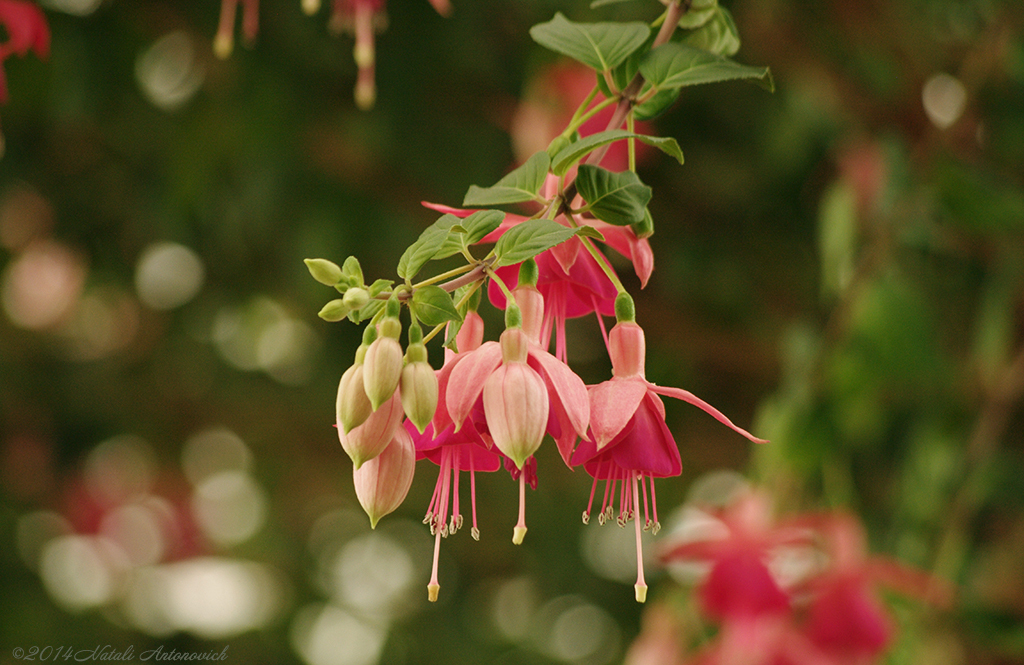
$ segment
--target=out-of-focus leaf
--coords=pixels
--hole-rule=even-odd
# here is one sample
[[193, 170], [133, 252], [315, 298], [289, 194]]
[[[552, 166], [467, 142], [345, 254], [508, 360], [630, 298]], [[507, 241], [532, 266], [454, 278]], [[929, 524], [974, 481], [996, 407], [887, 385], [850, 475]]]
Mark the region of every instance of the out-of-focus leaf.
[[542, 46], [572, 58], [598, 71], [607, 71], [617, 66], [644, 43], [650, 34], [650, 28], [646, 24], [638, 22], [622, 23], [580, 23], [569, 21], [562, 13], [556, 13], [555, 17], [549, 22], [536, 25], [530, 30], [531, 37]]

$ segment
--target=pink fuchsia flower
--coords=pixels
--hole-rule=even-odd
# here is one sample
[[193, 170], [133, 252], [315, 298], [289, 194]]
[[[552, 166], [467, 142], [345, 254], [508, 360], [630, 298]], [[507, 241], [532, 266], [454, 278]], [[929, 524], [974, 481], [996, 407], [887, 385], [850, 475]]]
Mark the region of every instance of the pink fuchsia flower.
[[357, 498], [369, 518], [373, 529], [381, 518], [397, 509], [407, 496], [413, 479], [416, 455], [413, 442], [408, 432], [400, 427], [395, 430], [394, 436], [381, 453], [362, 465], [353, 469], [354, 486]]
[[401, 402], [400, 391], [396, 391], [392, 397], [386, 401], [361, 424], [353, 428], [347, 433], [343, 430], [340, 421], [337, 425], [339, 437], [342, 447], [352, 460], [356, 469], [379, 455], [388, 446], [402, 422], [404, 413]]
[[949, 601], [949, 591], [934, 578], [885, 558], [867, 556], [864, 529], [855, 517], [844, 513], [825, 516], [820, 528], [829, 560], [826, 568], [808, 583], [807, 588], [811, 595], [806, 631], [810, 640], [836, 663], [854, 665], [867, 662], [879, 655], [890, 642], [894, 631], [892, 621], [877, 594], [876, 587], [881, 586], [942, 605]]
[[7, 40], [0, 44], [0, 104], [5, 104], [8, 100], [8, 93], [5, 76], [2, 65], [4, 60], [12, 55], [23, 57], [31, 50], [41, 59], [48, 58], [50, 46], [50, 32], [44, 14], [35, 3], [24, 0], [0, 0], [0, 23], [6, 31]]
[[234, 24], [239, 2], [243, 3], [242, 34], [247, 46], [251, 45], [257, 37], [259, 24], [259, 0], [222, 0], [220, 17], [213, 48], [215, 55], [222, 59], [226, 59], [231, 55], [234, 44]]
[[[433, 421], [421, 432], [416, 431], [408, 420], [405, 426], [415, 442], [417, 459], [428, 459], [439, 466], [439, 475], [423, 522], [430, 525], [431, 534], [435, 536], [435, 546], [431, 579], [428, 585], [428, 600], [436, 601], [440, 586], [438, 580], [438, 562], [441, 538], [455, 533], [463, 524], [459, 499], [460, 472], [469, 471], [472, 526], [471, 533], [474, 539], [479, 539], [476, 505], [476, 471], [493, 472], [501, 468], [501, 458], [487, 433], [482, 404], [479, 399], [469, 419], [457, 432], [443, 404], [438, 408]], [[456, 337], [456, 343], [462, 355], [478, 348], [482, 343], [483, 321], [475, 311], [467, 312], [462, 326]], [[451, 368], [458, 355], [446, 349], [446, 365], [438, 372], [439, 394], [444, 394]]]
[[[613, 516], [618, 483], [619, 525], [634, 519], [636, 530], [638, 576], [636, 586], [637, 601], [643, 602], [646, 592], [642, 561], [641, 530], [660, 530], [653, 478], [677, 476], [681, 473], [681, 460], [676, 442], [665, 422], [665, 409], [659, 395], [675, 397], [699, 407], [730, 428], [755, 442], [764, 442], [738, 427], [716, 409], [687, 391], [657, 386], [645, 379], [645, 340], [642, 328], [630, 321], [620, 321], [609, 334], [609, 350], [614, 374], [613, 379], [588, 388], [591, 408], [590, 437], [582, 440], [570, 459], [573, 466], [582, 465], [594, 479], [589, 502], [582, 518], [588, 523], [598, 482], [603, 479], [606, 483], [599, 520], [602, 524]], [[642, 528], [638, 515], [642, 502], [645, 523]]]
[[[571, 438], [585, 433], [589, 416], [589, 404], [584, 383], [566, 365], [531, 341], [524, 329], [515, 327], [506, 329], [499, 342], [486, 342], [474, 351], [460, 355], [452, 364], [445, 391], [445, 405], [457, 432], [465, 424], [475, 404], [482, 397], [487, 426], [496, 447], [520, 469], [538, 448], [545, 432], [563, 441], [567, 439], [559, 423], [561, 417], [573, 428]], [[525, 487], [528, 474], [520, 474], [520, 512], [513, 539], [518, 545], [525, 535]], [[561, 415], [549, 419], [552, 410]]]

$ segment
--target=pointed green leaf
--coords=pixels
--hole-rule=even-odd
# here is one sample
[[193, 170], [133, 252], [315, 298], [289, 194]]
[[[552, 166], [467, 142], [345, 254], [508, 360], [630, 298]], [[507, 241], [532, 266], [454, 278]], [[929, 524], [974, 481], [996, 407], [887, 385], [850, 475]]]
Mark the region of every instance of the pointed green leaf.
[[481, 210], [473, 213], [467, 217], [462, 221], [462, 225], [466, 230], [466, 234], [463, 240], [466, 245], [473, 245], [498, 228], [505, 218], [505, 213], [497, 210]]
[[591, 238], [605, 243], [605, 237], [597, 228], [590, 226], [584, 225], [577, 228], [577, 235]]
[[524, 202], [534, 200], [541, 200], [539, 192], [548, 173], [550, 159], [546, 151], [539, 151], [533, 155], [524, 163], [506, 175], [494, 185], [486, 188], [471, 185], [463, 201], [463, 206], [470, 207], [492, 206]]
[[450, 294], [439, 287], [431, 285], [416, 289], [409, 304], [411, 310], [418, 320], [427, 326], [435, 326], [443, 324], [448, 321], [461, 321], [462, 318], [455, 307]]
[[728, 57], [736, 54], [740, 47], [740, 39], [737, 27], [730, 12], [725, 7], [717, 7], [712, 19], [686, 37], [683, 43], [719, 55]]
[[[449, 235], [451, 227], [462, 222], [459, 218], [451, 214], [445, 214], [433, 224], [425, 229], [414, 243], [408, 247], [400, 258], [397, 270], [398, 275], [404, 279], [410, 279], [418, 273], [425, 263], [434, 258], [437, 253], [445, 243]], [[455, 251], [459, 251], [458, 246]]]
[[372, 300], [360, 309], [349, 312], [348, 319], [354, 323], [358, 323], [371, 318], [384, 308], [386, 300]]
[[393, 280], [381, 279], [377, 279], [368, 287], [368, 295], [373, 299], [383, 292], [391, 289], [394, 283]]
[[643, 184], [634, 172], [628, 171], [617, 173], [591, 165], [581, 165], [576, 180], [578, 191], [588, 206], [592, 215], [611, 224], [622, 226], [640, 222], [644, 219], [645, 209], [652, 196], [651, 188]]
[[752, 80], [770, 91], [774, 90], [774, 84], [768, 68], [742, 65], [731, 60], [685, 44], [670, 42], [653, 49], [641, 62], [640, 71], [644, 78], [656, 87], [662, 89], [674, 89], [686, 86], [730, 80], [747, 79]]
[[617, 66], [644, 43], [650, 34], [650, 28], [646, 24], [638, 22], [622, 23], [578, 23], [570, 21], [560, 13], [556, 13], [555, 17], [549, 22], [533, 26], [530, 30], [531, 37], [542, 46], [572, 58], [598, 71], [606, 71]]
[[540, 219], [526, 221], [514, 226], [503, 234], [499, 239], [495, 247], [496, 260], [495, 267], [517, 264], [563, 242], [576, 234], [576, 230], [562, 225], [550, 220]]
[[557, 175], [564, 175], [574, 164], [596, 148], [615, 141], [630, 138], [634, 138], [659, 149], [673, 157], [683, 164], [683, 154], [676, 140], [671, 137], [656, 137], [634, 133], [624, 130], [608, 130], [582, 138], [578, 141], [569, 145], [556, 155], [552, 162], [552, 171]]
[[657, 90], [653, 96], [633, 108], [633, 115], [636, 120], [650, 120], [657, 117], [669, 109], [678, 99], [681, 93], [681, 88], [675, 89], [665, 89]]
[[689, 29], [699, 28], [712, 18], [718, 5], [717, 0], [694, 0], [690, 5], [686, 13], [680, 19], [678, 24], [680, 28]]

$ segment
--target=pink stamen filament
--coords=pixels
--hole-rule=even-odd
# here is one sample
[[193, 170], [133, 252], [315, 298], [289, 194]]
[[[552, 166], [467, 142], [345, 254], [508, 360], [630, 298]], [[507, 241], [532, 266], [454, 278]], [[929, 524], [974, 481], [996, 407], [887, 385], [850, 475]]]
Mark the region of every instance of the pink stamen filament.
[[471, 534], [475, 540], [479, 540], [480, 534], [477, 522], [477, 516], [475, 490], [475, 470], [471, 464], [470, 473], [471, 497], [472, 527]]
[[595, 315], [598, 321], [604, 342], [610, 354], [610, 344], [605, 322], [602, 315], [599, 310], [599, 307], [596, 296], [591, 295]]

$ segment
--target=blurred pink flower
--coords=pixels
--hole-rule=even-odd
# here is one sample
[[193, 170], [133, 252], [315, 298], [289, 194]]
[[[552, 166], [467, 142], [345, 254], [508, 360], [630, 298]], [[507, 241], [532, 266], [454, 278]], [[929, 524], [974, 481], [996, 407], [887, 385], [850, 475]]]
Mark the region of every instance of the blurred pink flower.
[[24, 0], [0, 0], [0, 23], [6, 31], [7, 40], [0, 44], [0, 104], [5, 104], [8, 100], [8, 92], [2, 62], [12, 55], [23, 57], [31, 50], [41, 59], [48, 58], [50, 46], [50, 32], [44, 14], [35, 3]]

